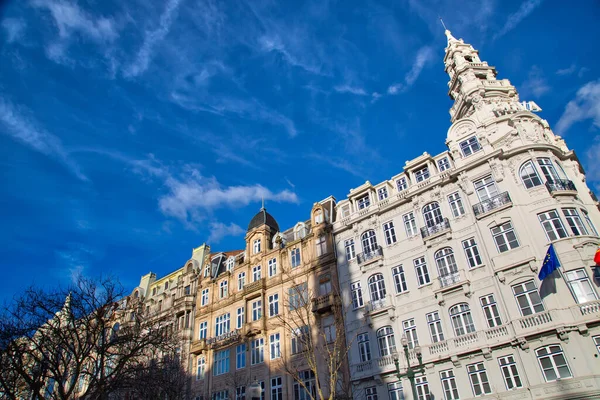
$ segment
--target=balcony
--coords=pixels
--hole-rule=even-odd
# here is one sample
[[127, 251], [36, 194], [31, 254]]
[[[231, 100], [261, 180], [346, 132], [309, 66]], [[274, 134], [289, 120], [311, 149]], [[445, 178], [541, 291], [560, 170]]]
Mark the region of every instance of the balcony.
[[434, 292], [442, 292], [449, 291], [460, 286], [471, 283], [467, 277], [464, 268], [456, 271], [448, 273], [444, 275], [439, 276], [435, 286], [434, 287]]
[[247, 299], [258, 297], [261, 295], [265, 288], [265, 278], [261, 278], [261, 279], [245, 285], [243, 288], [243, 297]]
[[195, 300], [195, 296], [191, 294], [187, 294], [189, 295], [184, 295], [177, 297], [174, 301], [173, 307], [178, 311], [187, 310], [191, 310], [194, 306]]
[[381, 357], [375, 358], [371, 360], [351, 365], [352, 377], [353, 380], [359, 380], [364, 378], [370, 376], [392, 372], [396, 370], [394, 359], [398, 357], [396, 353], [390, 355]]
[[474, 215], [478, 219], [495, 212], [508, 208], [512, 206], [512, 201], [508, 192], [504, 192], [474, 205], [473, 206]]
[[369, 252], [365, 252], [357, 255], [357, 261], [359, 265], [361, 270], [363, 273], [374, 267], [383, 265], [383, 251], [381, 246], [377, 246]]
[[552, 196], [561, 195], [577, 195], [577, 190], [573, 182], [569, 180], [563, 179], [556, 179], [552, 181], [546, 181], [545, 185], [548, 191]]
[[364, 314], [366, 321], [369, 325], [372, 325], [372, 318], [379, 316], [383, 316], [387, 314], [390, 320], [395, 320], [395, 307], [393, 303], [391, 294], [387, 296], [380, 300], [367, 302], [365, 305], [365, 314]]
[[329, 311], [336, 303], [336, 296], [332, 293], [330, 293], [325, 295], [317, 297], [312, 299], [312, 313], [323, 313]]
[[197, 355], [207, 350], [206, 339], [200, 339], [192, 342], [190, 349], [190, 353]]
[[[533, 314], [513, 321], [513, 325], [516, 335], [521, 337], [535, 333], [540, 333], [554, 328], [554, 320], [551, 309], [543, 312]], [[567, 322], [564, 320], [563, 324]]]
[[435, 225], [431, 226], [421, 227], [421, 235], [423, 239], [430, 239], [446, 232], [450, 230], [451, 228], [448, 218], [444, 218], [441, 222]]

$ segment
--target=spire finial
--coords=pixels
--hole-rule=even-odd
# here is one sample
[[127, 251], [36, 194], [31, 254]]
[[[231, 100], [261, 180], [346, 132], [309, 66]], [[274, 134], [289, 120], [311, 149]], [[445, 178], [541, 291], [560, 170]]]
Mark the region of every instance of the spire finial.
[[448, 30], [445, 25], [442, 18], [440, 16], [439, 19], [445, 31]]
[[261, 210], [264, 210], [265, 208], [264, 200], [264, 196], [262, 196], [262, 205]]

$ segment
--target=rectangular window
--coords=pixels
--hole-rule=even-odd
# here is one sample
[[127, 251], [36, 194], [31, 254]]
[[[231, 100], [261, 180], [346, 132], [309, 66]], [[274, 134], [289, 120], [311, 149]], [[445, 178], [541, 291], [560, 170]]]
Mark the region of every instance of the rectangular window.
[[308, 292], [307, 283], [303, 283], [293, 287], [289, 289], [289, 293], [288, 298], [290, 311], [292, 311], [305, 306], [308, 304]]
[[470, 268], [473, 268], [482, 265], [482, 260], [476, 243], [474, 238], [471, 238], [461, 242]]
[[369, 387], [365, 389], [365, 394], [366, 400], [378, 400], [377, 392], [377, 388], [375, 387]]
[[207, 321], [204, 321], [199, 324], [199, 339], [206, 339], [207, 335]]
[[566, 231], [558, 214], [557, 210], [550, 210], [550, 211], [543, 213], [538, 214], [538, 218], [541, 224], [545, 231], [547, 238], [551, 241], [567, 237]]
[[236, 400], [245, 400], [246, 398], [246, 387], [244, 386], [238, 386], [236, 389]]
[[539, 167], [542, 171], [544, 176], [549, 183], [555, 182], [560, 179], [558, 174], [555, 169], [551, 159], [547, 158], [539, 158], [537, 159]]
[[593, 339], [595, 345], [598, 352], [599, 354], [600, 352], [600, 336], [594, 336]]
[[364, 306], [363, 299], [361, 285], [361, 283], [357, 281], [358, 282], [351, 283], [351, 295], [352, 299], [353, 309], [357, 309]]
[[262, 300], [260, 299], [253, 302], [252, 303], [252, 321], [256, 321], [262, 318]]
[[439, 171], [442, 172], [446, 170], [450, 169], [450, 165], [449, 161], [447, 157], [442, 158], [437, 161]]
[[400, 178], [396, 181], [396, 183], [398, 192], [400, 192], [405, 190], [408, 188], [407, 179], [404, 177]]
[[513, 293], [520, 309], [522, 315], [526, 316], [544, 311], [544, 307], [540, 296], [533, 280], [531, 280], [520, 284], [512, 286]]
[[344, 218], [349, 217], [351, 212], [349, 203], [348, 205], [344, 205], [341, 209], [341, 217]]
[[355, 252], [354, 241], [353, 239], [349, 239], [344, 242], [346, 258], [347, 262], [355, 258], [356, 254]]
[[426, 376], [418, 376], [420, 377], [415, 377], [415, 386], [417, 394], [417, 400], [430, 400], [430, 393]]
[[260, 253], [261, 249], [261, 240], [259, 239], [255, 239], [253, 243], [253, 254]]
[[223, 334], [228, 333], [230, 330], [230, 315], [231, 314], [227, 313], [216, 317], [215, 322], [215, 336], [219, 336]]
[[369, 337], [368, 333], [357, 334], [357, 341], [360, 359], [361, 362], [366, 362], [371, 360], [371, 355]]
[[493, 294], [489, 294], [480, 298], [480, 302], [485, 316], [487, 321], [488, 327], [491, 328], [502, 325], [502, 323], [498, 308]]
[[309, 326], [304, 326], [300, 328], [293, 329], [291, 335], [291, 350], [292, 354], [296, 354], [302, 352], [306, 349], [306, 344], [309, 339]]
[[404, 397], [402, 385], [400, 381], [396, 381], [398, 382], [389, 383], [388, 386], [388, 391], [389, 399], [392, 400], [404, 400], [405, 397]]
[[299, 248], [295, 248], [291, 250], [291, 264], [292, 268], [296, 268], [296, 267], [300, 266], [301, 259], [300, 258], [300, 250]]
[[279, 296], [277, 293], [273, 294], [268, 297], [269, 307], [269, 317], [271, 317], [275, 316], [279, 314], [279, 304], [278, 299], [279, 301]]
[[279, 377], [275, 377], [271, 378], [271, 400], [283, 400], [283, 392], [282, 377], [278, 376]]
[[427, 320], [431, 337], [433, 343], [444, 341], [444, 336], [440, 319], [439, 314], [437, 311], [426, 314], [426, 320]]
[[238, 274], [238, 291], [241, 291], [245, 285], [246, 272], [242, 272]]
[[219, 391], [213, 392], [211, 399], [212, 400], [228, 400], [229, 398], [228, 394], [228, 390], [223, 390]]
[[198, 357], [197, 360], [197, 369], [196, 380], [200, 380], [204, 379], [206, 370], [206, 361], [204, 357]]
[[337, 336], [335, 321], [335, 320], [332, 314], [330, 316], [323, 318], [322, 323], [323, 329], [323, 333], [325, 337], [327, 343], [331, 343], [335, 341]]
[[466, 157], [481, 150], [481, 147], [476, 137], [474, 136], [460, 142], [460, 147], [463, 154]]
[[440, 377], [444, 394], [444, 400], [459, 400], [459, 395], [457, 387], [456, 380], [452, 369], [448, 370], [442, 371], [440, 373]]
[[229, 372], [229, 359], [230, 353], [229, 349], [220, 351], [215, 354], [214, 363], [214, 376], [218, 376]]
[[491, 175], [489, 175], [474, 182], [474, 187], [480, 201], [483, 202], [498, 195], [499, 192], [493, 179]]
[[202, 290], [201, 299], [201, 306], [206, 306], [209, 302], [209, 289], [207, 288]]
[[448, 199], [451, 210], [454, 217], [458, 217], [464, 214], [465, 214], [464, 208], [462, 202], [462, 200], [458, 192], [456, 192], [448, 196]]
[[417, 235], [418, 232], [415, 217], [413, 212], [404, 215], [403, 218], [405, 228], [407, 236], [410, 237]]
[[307, 400], [317, 398], [316, 389], [316, 380], [314, 372], [310, 370], [305, 370], [303, 371], [299, 371], [298, 375], [298, 379], [304, 384], [302, 386], [298, 381], [294, 382], [294, 400]]
[[581, 209], [581, 210], [588, 225], [590, 229], [590, 231], [594, 234], [592, 235], [598, 236], [598, 232], [592, 222], [587, 211], [583, 209]]
[[277, 359], [281, 357], [280, 340], [280, 334], [278, 333], [274, 333], [276, 334], [271, 334], [269, 338], [270, 344], [270, 359], [272, 360]]
[[203, 275], [204, 277], [208, 277], [210, 274], [210, 265], [208, 262], [205, 267]]
[[499, 357], [498, 360], [507, 390], [511, 390], [523, 387], [522, 386], [522, 382], [519, 375], [516, 363], [512, 354], [504, 357]]
[[228, 281], [226, 280], [222, 281], [221, 280], [219, 287], [219, 296], [222, 300], [222, 298], [226, 298], [228, 295]]
[[395, 286], [397, 294], [398, 293], [402, 293], [406, 291], [407, 291], [407, 285], [405, 276], [403, 268], [401, 265], [396, 267], [392, 268], [392, 273]]
[[242, 328], [244, 323], [245, 323], [245, 307], [239, 307], [238, 309], [237, 307], [236, 324], [236, 329], [240, 329]]
[[517, 239], [516, 235], [511, 222], [507, 222], [503, 224], [490, 229], [499, 252], [501, 253], [519, 247], [519, 243]]
[[402, 322], [404, 334], [407, 340], [409, 350], [410, 349], [414, 349], [419, 344], [418, 339], [415, 322], [414, 318], [412, 318]]
[[330, 275], [328, 274], [319, 277], [319, 295], [324, 296], [330, 293], [331, 293], [332, 289]]
[[251, 365], [255, 365], [264, 362], [264, 338], [260, 338], [251, 341]]
[[252, 272], [253, 282], [255, 282], [261, 279], [262, 275], [262, 269], [260, 265], [258, 266], [254, 266]]
[[268, 269], [269, 277], [272, 277], [276, 275], [277, 273], [277, 259], [275, 258], [273, 258], [268, 261]]
[[388, 191], [386, 187], [382, 187], [377, 190], [378, 196], [378, 198], [380, 201], [386, 199], [388, 196]]
[[393, 223], [394, 222], [390, 221], [388, 222], [383, 224], [383, 228], [385, 237], [386, 244], [389, 245], [396, 243], [396, 237]]
[[486, 371], [483, 362], [472, 364], [467, 366], [467, 370], [473, 391], [473, 392], [476, 397], [479, 396], [492, 393], [491, 387], [489, 383]]
[[418, 286], [422, 286], [431, 283], [426, 263], [424, 257], [421, 257], [414, 260], [414, 265], [417, 278]]
[[428, 167], [424, 167], [414, 172], [416, 182], [421, 182], [426, 180], [429, 179], [430, 175]]
[[236, 346], [236, 368], [238, 369], [245, 368], [246, 366], [246, 345], [247, 344], [243, 343]]
[[583, 269], [576, 270], [565, 272], [565, 277], [575, 297], [576, 302], [580, 304], [585, 303], [591, 301], [597, 300], [597, 296], [594, 290], [590, 280], [587, 275], [586, 271]]
[[188, 285], [184, 287], [184, 295], [190, 295], [191, 293], [191, 289], [190, 285]]
[[536, 350], [536, 354], [546, 382], [556, 381], [558, 379], [572, 378], [572, 375], [565, 356], [560, 345], [549, 345]]
[[370, 199], [369, 194], [367, 194], [361, 197], [362, 198], [357, 199], [358, 209], [364, 209], [370, 206]]
[[319, 237], [317, 237], [315, 241], [316, 251], [316, 255], [319, 257], [324, 255], [327, 254], [327, 239], [325, 235]]
[[577, 211], [577, 209], [573, 208], [563, 208], [562, 210], [565, 217], [570, 228], [570, 229], [574, 236], [587, 235], [588, 233]]

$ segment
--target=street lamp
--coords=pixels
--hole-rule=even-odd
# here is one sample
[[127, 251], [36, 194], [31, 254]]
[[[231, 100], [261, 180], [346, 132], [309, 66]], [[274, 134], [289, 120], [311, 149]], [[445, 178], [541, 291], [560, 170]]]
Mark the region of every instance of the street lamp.
[[260, 384], [259, 383], [255, 378], [254, 382], [248, 387], [248, 397], [252, 400], [260, 400], [261, 396], [262, 389]]
[[412, 392], [413, 400], [418, 400], [418, 396], [415, 383], [415, 375], [418, 373], [423, 373], [425, 369], [422, 360], [422, 351], [419, 345], [414, 347], [415, 354], [418, 360], [418, 365], [414, 367], [411, 366], [410, 359], [408, 341], [404, 334], [401, 339], [401, 344], [403, 348], [406, 360], [407, 366], [405, 373], [400, 373], [399, 361], [399, 357], [397, 353], [394, 356], [394, 363], [396, 368], [396, 372], [399, 380], [402, 380], [403, 377], [407, 377], [410, 383]]

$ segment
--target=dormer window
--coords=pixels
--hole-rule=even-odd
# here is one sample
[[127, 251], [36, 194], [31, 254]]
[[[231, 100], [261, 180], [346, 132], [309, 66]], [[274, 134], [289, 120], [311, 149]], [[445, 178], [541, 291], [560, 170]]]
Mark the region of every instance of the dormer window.
[[388, 191], [386, 187], [381, 187], [383, 188], [379, 188], [377, 192], [378, 194], [378, 198], [380, 201], [386, 199], [388, 196]]
[[460, 142], [460, 147], [462, 152], [465, 157], [469, 156], [472, 154], [481, 150], [481, 147], [476, 137], [474, 136]]
[[429, 170], [427, 166], [424, 167], [416, 171], [415, 172], [415, 178], [416, 182], [421, 182], [426, 180], [429, 179], [430, 175], [430, 174]]
[[370, 199], [369, 194], [367, 194], [357, 200], [358, 207], [359, 211], [360, 209], [364, 209], [370, 206]]
[[314, 218], [315, 224], [319, 224], [323, 222], [323, 213], [321, 209], [317, 209], [314, 214]]
[[450, 169], [450, 165], [449, 161], [447, 157], [445, 157], [437, 161], [439, 171], [442, 172], [446, 170]]
[[396, 181], [397, 187], [397, 189], [399, 192], [408, 189], [407, 179], [404, 177], [400, 178]]
[[232, 271], [234, 268], [234, 264], [235, 260], [234, 257], [229, 257], [227, 261], [227, 269], [228, 271]]
[[350, 215], [350, 206], [348, 203], [341, 208], [341, 216], [342, 218], [349, 217]]
[[259, 239], [255, 239], [253, 243], [253, 254], [260, 253], [261, 249], [261, 240]]
[[306, 229], [304, 224], [303, 223], [299, 223], [295, 228], [294, 232], [295, 238], [295, 240], [301, 239], [305, 237], [306, 235]]

